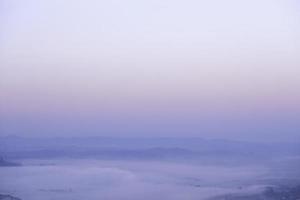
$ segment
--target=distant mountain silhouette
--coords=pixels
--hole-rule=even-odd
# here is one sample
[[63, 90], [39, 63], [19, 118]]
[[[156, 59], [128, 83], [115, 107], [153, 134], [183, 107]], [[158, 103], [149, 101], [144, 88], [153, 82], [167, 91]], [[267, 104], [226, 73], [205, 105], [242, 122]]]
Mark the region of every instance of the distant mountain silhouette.
[[32, 158], [84, 158], [107, 159], [136, 159], [141, 160], [145, 159], [174, 160], [182, 159], [187, 160], [200, 161], [203, 163], [217, 162], [224, 163], [233, 163], [232, 160], [240, 161], [238, 163], [244, 163], [255, 162], [259, 160], [264, 161], [280, 156], [300, 156], [300, 145], [296, 143], [266, 143], [224, 140], [212, 140], [200, 138], [121, 138], [99, 137], [76, 137], [68, 138], [64, 137], [48, 138], [5, 137], [0, 137], [0, 151], [5, 158], [14, 160]]
[[0, 200], [22, 200], [20, 198], [14, 197], [10, 195], [6, 195], [0, 194]]
[[211, 198], [208, 200], [296, 200], [300, 199], [300, 185], [292, 187], [266, 187], [266, 188], [262, 193], [254, 194], [231, 194], [223, 195]]
[[20, 166], [20, 164], [18, 163], [8, 161], [7, 162], [4, 158], [0, 157], [0, 167], [3, 166]]

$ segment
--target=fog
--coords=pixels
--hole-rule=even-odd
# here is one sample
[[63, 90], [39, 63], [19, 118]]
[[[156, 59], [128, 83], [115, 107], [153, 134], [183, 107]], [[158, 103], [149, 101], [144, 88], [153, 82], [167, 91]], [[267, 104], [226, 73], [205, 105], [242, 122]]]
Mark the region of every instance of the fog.
[[85, 160], [64, 160], [47, 162], [46, 160], [40, 161], [29, 161], [24, 167], [8, 167], [0, 170], [0, 176], [2, 177], [1, 186], [1, 192], [15, 195], [25, 200], [30, 199], [36, 200], [45, 199], [112, 199], [110, 200], [124, 199], [196, 199], [234, 192], [242, 191], [247, 192], [261, 190], [263, 185], [250, 185], [242, 189], [238, 189], [238, 183], [250, 181], [259, 177], [263, 177], [267, 175], [267, 169], [259, 166], [235, 167], [205, 166], [165, 162], [129, 161], [107, 161]]
[[300, 200], [300, 55], [300, 0], [253, 0], [249, 1], [229, 0], [189, 0], [185, 1], [177, 0], [114, 0], [110, 1], [94, 0], [0, 0], [0, 200], [207, 200]]
[[56, 138], [48, 139], [5, 137], [1, 141], [1, 152], [5, 160], [21, 164], [0, 167], [0, 194], [8, 194], [26, 200], [48, 200], [52, 199], [63, 200], [69, 199], [76, 200], [82, 199], [95, 200], [103, 199], [110, 200], [132, 200], [145, 199], [182, 200], [187, 199], [192, 200], [221, 198], [225, 195], [259, 195], [264, 194], [267, 188], [294, 187], [300, 185], [300, 155], [296, 144], [279, 143], [279, 144], [250, 143], [238, 141], [220, 141], [200, 139], [175, 139], [169, 138], [143, 139], [137, 138], [131, 139], [95, 138]]

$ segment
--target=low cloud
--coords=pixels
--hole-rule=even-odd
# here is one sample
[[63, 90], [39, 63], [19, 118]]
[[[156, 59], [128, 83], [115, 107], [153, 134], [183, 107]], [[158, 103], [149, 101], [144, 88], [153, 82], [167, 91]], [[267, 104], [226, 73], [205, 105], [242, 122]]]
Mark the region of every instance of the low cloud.
[[[85, 160], [62, 160], [58, 161], [54, 161], [55, 165], [48, 165], [42, 166], [32, 162], [31, 165], [26, 165], [22, 167], [10, 167], [0, 169], [0, 175], [2, 180], [0, 184], [0, 193], [7, 193], [15, 195], [22, 198], [22, 200], [75, 199], [73, 200], [85, 199], [94, 200], [98, 199], [115, 200], [126, 199], [130, 200], [151, 199], [177, 200], [186, 199], [194, 200], [229, 193], [233, 193], [242, 189], [237, 186], [243, 182], [248, 182], [258, 177], [263, 177], [268, 171], [265, 167], [253, 166], [234, 167], [216, 166], [204, 166], [198, 165], [167, 162], [149, 161], [107, 161]], [[253, 191], [258, 191], [262, 188], [259, 185], [255, 187], [251, 186], [244, 187], [242, 192]]]

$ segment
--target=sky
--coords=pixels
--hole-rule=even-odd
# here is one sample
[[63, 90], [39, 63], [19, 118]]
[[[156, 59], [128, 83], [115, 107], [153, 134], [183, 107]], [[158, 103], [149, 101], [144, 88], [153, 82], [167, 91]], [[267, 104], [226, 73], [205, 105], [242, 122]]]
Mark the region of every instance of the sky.
[[196, 137], [264, 141], [294, 141], [300, 138], [300, 3], [296, 0], [254, 0], [250, 1], [230, 0], [184, 0], [112, 0], [108, 1], [84, 0], [25, 0], [0, 0], [0, 135], [35, 136], [41, 137], [58, 136], [164, 137]]

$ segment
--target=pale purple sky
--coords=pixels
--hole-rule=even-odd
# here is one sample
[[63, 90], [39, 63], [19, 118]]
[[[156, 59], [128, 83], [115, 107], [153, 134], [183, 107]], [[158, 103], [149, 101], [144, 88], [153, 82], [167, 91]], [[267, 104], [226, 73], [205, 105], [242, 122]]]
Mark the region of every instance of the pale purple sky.
[[253, 0], [249, 1], [231, 0], [214, 0], [210, 1], [198, 0], [113, 0], [109, 1], [93, 0], [1, 0], [0, 5], [0, 99], [0, 135], [37, 136], [81, 136], [88, 135], [111, 136], [164, 136], [187, 137], [224, 138], [247, 140], [294, 140], [300, 138], [300, 5], [298, 0]]

